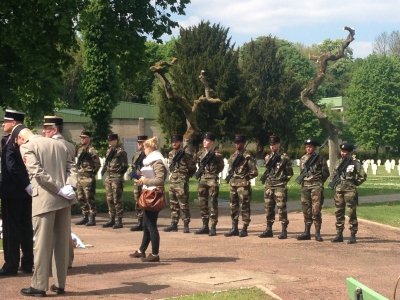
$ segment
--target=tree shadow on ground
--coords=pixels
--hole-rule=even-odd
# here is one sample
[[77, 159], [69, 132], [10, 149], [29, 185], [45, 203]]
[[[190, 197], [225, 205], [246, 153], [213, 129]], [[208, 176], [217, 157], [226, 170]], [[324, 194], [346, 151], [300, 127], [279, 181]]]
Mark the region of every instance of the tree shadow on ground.
[[[171, 285], [149, 285], [145, 283], [141, 282], [122, 282], [121, 285], [126, 285], [119, 287], [104, 289], [99, 289], [90, 291], [80, 292], [70, 292], [66, 291], [66, 296], [73, 297], [82, 296], [97, 295], [101, 296], [102, 295], [107, 295], [130, 294], [136, 294], [134, 295], [143, 294], [148, 295], [152, 294], [152, 292], [168, 288]], [[147, 298], [146, 296], [142, 298]]]
[[68, 276], [71, 276], [85, 274], [89, 274], [98, 275], [110, 273], [120, 272], [128, 270], [138, 270], [150, 268], [155, 267], [162, 265], [170, 265], [167, 263], [147, 263], [138, 261], [137, 263], [111, 264], [89, 264], [85, 266], [75, 266], [71, 269], [68, 270]]
[[198, 257], [184, 258], [178, 257], [180, 258], [171, 258], [166, 261], [171, 262], [177, 262], [196, 263], [211, 263], [216, 262], [220, 263], [227, 262], [235, 262], [239, 259], [235, 257], [213, 257], [207, 256], [205, 257]]

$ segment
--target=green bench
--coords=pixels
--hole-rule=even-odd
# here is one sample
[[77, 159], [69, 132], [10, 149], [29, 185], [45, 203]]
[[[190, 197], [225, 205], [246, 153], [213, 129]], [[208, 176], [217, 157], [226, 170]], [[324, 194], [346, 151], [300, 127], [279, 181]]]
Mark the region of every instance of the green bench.
[[346, 281], [347, 289], [349, 298], [353, 300], [389, 300], [389, 299], [379, 294], [353, 278], [347, 278]]

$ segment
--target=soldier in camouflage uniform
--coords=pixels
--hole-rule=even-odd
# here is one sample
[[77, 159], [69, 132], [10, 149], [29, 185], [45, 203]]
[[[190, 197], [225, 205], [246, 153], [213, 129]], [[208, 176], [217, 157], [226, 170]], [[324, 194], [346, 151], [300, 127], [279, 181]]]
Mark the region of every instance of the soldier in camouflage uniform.
[[[105, 181], [106, 195], [109, 211], [110, 218], [108, 222], [102, 225], [103, 228], [110, 227], [114, 229], [122, 228], [123, 226], [122, 222], [123, 214], [123, 198], [122, 200], [123, 193], [124, 175], [128, 168], [127, 154], [122, 148], [117, 146], [118, 142], [118, 134], [110, 133], [108, 137], [109, 148], [106, 154], [106, 161], [101, 172], [105, 172], [106, 176]], [[115, 221], [115, 217], [117, 217], [117, 221]]]
[[289, 223], [287, 216], [287, 209], [286, 205], [287, 201], [287, 183], [293, 175], [292, 165], [290, 159], [285, 155], [281, 155], [279, 154], [280, 146], [280, 137], [273, 135], [269, 139], [271, 153], [267, 155], [265, 159], [267, 164], [274, 155], [279, 155], [279, 161], [272, 168], [272, 172], [267, 178], [265, 184], [265, 193], [264, 197], [267, 226], [265, 231], [258, 236], [261, 238], [266, 238], [273, 237], [272, 227], [275, 220], [275, 206], [278, 207], [279, 220], [282, 225], [282, 231], [278, 238], [283, 239], [287, 239], [287, 227]]
[[[191, 217], [189, 207], [189, 178], [193, 175], [196, 170], [196, 164], [191, 154], [187, 152], [182, 148], [183, 144], [183, 135], [179, 134], [174, 134], [172, 137], [172, 146], [173, 150], [169, 152], [170, 174], [170, 186], [169, 190], [171, 214], [171, 225], [163, 229], [166, 232], [176, 232], [178, 229], [177, 225], [179, 221], [180, 214], [180, 210], [182, 210], [182, 219], [184, 223], [183, 233], [190, 233], [189, 226], [190, 219]], [[183, 152], [181, 158], [172, 166], [173, 162], [177, 159], [176, 155], [179, 155], [179, 151]]]
[[[251, 196], [251, 187], [250, 180], [258, 176], [258, 170], [256, 166], [254, 158], [244, 149], [246, 140], [246, 136], [242, 134], [235, 134], [235, 146], [236, 150], [230, 157], [228, 161], [229, 165], [228, 174], [233, 174], [230, 180], [230, 205], [232, 224], [232, 228], [229, 232], [224, 234], [226, 237], [235, 236], [244, 237], [248, 236], [247, 229], [251, 220], [250, 217], [251, 212], [250, 208]], [[239, 234], [238, 224], [239, 214], [240, 210], [242, 214], [243, 227]], [[237, 163], [234, 170], [232, 168], [237, 156], [243, 152], [242, 158]]]
[[80, 221], [76, 222], [75, 225], [95, 226], [96, 224], [95, 218], [96, 214], [96, 204], [95, 200], [96, 186], [96, 175], [99, 170], [101, 165], [98, 153], [95, 148], [90, 145], [92, 133], [83, 129], [80, 136], [82, 147], [78, 151], [78, 189], [77, 187], [78, 195], [78, 200], [81, 205], [83, 217]]
[[[132, 172], [130, 178], [135, 178], [137, 179], [141, 177], [141, 173], [140, 170], [143, 166], [143, 160], [146, 156], [145, 157], [144, 151], [143, 142], [148, 139], [148, 136], [142, 135], [144, 136], [138, 136], [137, 140], [138, 144], [138, 149], [135, 153], [132, 158]], [[140, 195], [142, 191], [142, 186], [137, 184], [137, 180], [134, 180], [133, 187], [133, 192], [135, 203], [135, 211], [138, 219], [138, 223], [129, 230], [134, 231], [143, 231], [143, 209], [139, 207], [138, 202]], [[138, 161], [141, 160], [141, 162]]]
[[[347, 205], [347, 211], [349, 219], [350, 229], [351, 235], [348, 244], [352, 244], [356, 243], [356, 234], [358, 230], [358, 223], [356, 211], [358, 204], [358, 195], [356, 187], [362, 184], [367, 178], [367, 176], [359, 160], [353, 157], [351, 162], [346, 169], [345, 173], [340, 176], [341, 181], [336, 187], [334, 198], [335, 202], [336, 227], [337, 231], [337, 235], [331, 242], [343, 242], [343, 234], [345, 219], [345, 208]], [[340, 147], [341, 158], [344, 159], [347, 155], [351, 155], [355, 149], [354, 145], [350, 143], [343, 143]], [[338, 160], [336, 168], [341, 164], [341, 160]], [[336, 174], [336, 170], [335, 168], [334, 177]]]
[[[218, 222], [218, 211], [219, 173], [224, 169], [224, 163], [223, 158], [220, 154], [215, 152], [215, 154], [204, 168], [204, 172], [199, 179], [198, 190], [198, 197], [200, 204], [200, 209], [203, 223], [203, 227], [195, 232], [195, 234], [209, 234], [209, 236], [216, 236], [216, 226]], [[212, 147], [215, 141], [215, 134], [208, 132], [204, 135], [203, 144], [204, 149], [197, 154], [197, 159], [200, 166], [202, 161], [212, 149]], [[210, 198], [211, 202], [211, 215], [210, 213], [208, 204]], [[209, 221], [210, 217], [212, 222], [211, 229], [209, 227]]]
[[[320, 234], [322, 221], [321, 214], [321, 209], [324, 198], [324, 183], [330, 175], [326, 160], [319, 153], [316, 159], [316, 162], [311, 167], [307, 175], [302, 182], [301, 197], [302, 209], [304, 217], [305, 227], [305, 231], [301, 235], [297, 236], [297, 240], [310, 240], [311, 238], [310, 229], [313, 222], [315, 226], [315, 241], [324, 241]], [[321, 145], [314, 139], [307, 139], [304, 144], [307, 153], [300, 158], [300, 172], [302, 172], [305, 164], [315, 150], [316, 147]]]

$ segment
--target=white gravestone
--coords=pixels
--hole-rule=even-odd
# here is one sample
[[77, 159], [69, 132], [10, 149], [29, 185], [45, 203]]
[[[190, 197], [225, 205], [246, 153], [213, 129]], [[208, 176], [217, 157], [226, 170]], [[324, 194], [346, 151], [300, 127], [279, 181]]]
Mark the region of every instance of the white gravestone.
[[377, 165], [380, 166], [381, 164], [381, 160], [379, 158], [377, 161]]
[[372, 174], [375, 175], [376, 175], [377, 171], [377, 165], [376, 164], [372, 164], [371, 166]]
[[390, 162], [387, 160], [385, 163], [385, 170], [389, 173], [391, 173], [391, 168], [392, 170]]

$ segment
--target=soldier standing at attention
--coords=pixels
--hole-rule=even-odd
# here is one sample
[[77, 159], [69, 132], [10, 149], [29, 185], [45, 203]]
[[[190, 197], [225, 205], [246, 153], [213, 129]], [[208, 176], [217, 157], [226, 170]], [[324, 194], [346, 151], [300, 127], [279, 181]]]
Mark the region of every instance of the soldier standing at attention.
[[182, 210], [182, 219], [184, 223], [183, 233], [190, 233], [189, 226], [191, 216], [189, 208], [189, 178], [193, 175], [196, 170], [196, 164], [191, 154], [185, 151], [183, 147], [183, 135], [179, 134], [174, 134], [172, 137], [172, 149], [169, 153], [170, 173], [171, 173], [170, 180], [170, 186], [169, 190], [171, 214], [171, 225], [163, 229], [166, 232], [177, 231], [178, 229], [177, 225], [179, 221], [180, 214], [180, 210]]
[[90, 145], [92, 133], [83, 129], [80, 136], [82, 147], [78, 151], [78, 161], [77, 165], [78, 169], [78, 200], [81, 205], [83, 217], [80, 221], [76, 222], [75, 225], [95, 226], [96, 224], [95, 218], [96, 214], [96, 204], [95, 200], [96, 186], [96, 175], [99, 170], [101, 165], [98, 153], [95, 148]]
[[[324, 183], [330, 175], [326, 160], [319, 153], [314, 164], [309, 169], [307, 176], [303, 179], [301, 191], [301, 199], [303, 215], [304, 215], [305, 231], [301, 235], [297, 236], [297, 240], [311, 240], [310, 229], [312, 224], [315, 223], [315, 241], [324, 241], [320, 234], [322, 221], [321, 214], [321, 209], [324, 197]], [[300, 162], [300, 172], [304, 170], [304, 165], [315, 151], [316, 147], [321, 145], [316, 140], [312, 138], [305, 141], [306, 154], [301, 157]]]
[[[351, 235], [348, 244], [352, 244], [356, 243], [356, 234], [358, 230], [358, 223], [356, 211], [358, 204], [358, 195], [356, 187], [362, 184], [367, 178], [367, 176], [359, 160], [351, 157], [351, 160], [347, 167], [341, 175], [340, 173], [340, 181], [335, 190], [334, 201], [335, 199], [335, 206], [336, 224], [337, 234], [335, 238], [330, 241], [335, 242], [343, 242], [343, 234], [345, 218], [345, 208], [347, 205], [347, 211], [349, 219], [350, 229]], [[334, 176], [336, 175], [338, 167], [346, 156], [351, 156], [356, 147], [352, 144], [347, 142], [339, 146], [340, 150], [341, 160], [338, 161], [334, 172]]]
[[[208, 131], [204, 136], [203, 143], [204, 151], [200, 151], [197, 156], [199, 165], [199, 170], [195, 173], [201, 173], [198, 178], [195, 174], [194, 176], [199, 179], [198, 190], [198, 197], [200, 204], [201, 215], [203, 223], [203, 227], [195, 232], [195, 234], [209, 234], [209, 236], [216, 236], [216, 226], [218, 222], [218, 205], [219, 183], [219, 173], [223, 170], [224, 166], [223, 157], [218, 153], [216, 153], [212, 147], [215, 141], [215, 135]], [[210, 213], [208, 203], [210, 198], [211, 202], [211, 215]], [[212, 224], [210, 230], [209, 225], [209, 219], [211, 219]]]
[[265, 157], [268, 175], [265, 182], [265, 192], [264, 196], [267, 225], [266, 230], [259, 235], [260, 238], [266, 238], [273, 237], [272, 227], [275, 220], [275, 206], [278, 207], [279, 220], [282, 225], [282, 231], [278, 238], [283, 239], [287, 239], [287, 227], [289, 223], [287, 216], [287, 209], [286, 205], [287, 201], [287, 183], [293, 175], [293, 171], [291, 161], [286, 155], [282, 155], [279, 153], [280, 147], [280, 137], [273, 135], [269, 138], [271, 153]]
[[[143, 160], [146, 156], [144, 150], [143, 142], [147, 140], [148, 136], [143, 135], [137, 137], [138, 149], [135, 153], [132, 158], [132, 175], [137, 175], [137, 179], [141, 177], [141, 173], [140, 170], [143, 166]], [[131, 227], [130, 231], [143, 231], [143, 209], [139, 207], [138, 202], [140, 195], [142, 191], [142, 185], [138, 185], [136, 180], [134, 180], [133, 187], [133, 192], [135, 203], [135, 211], [137, 216], [138, 222], [136, 226]]]
[[[224, 234], [226, 237], [235, 236], [245, 237], [248, 236], [247, 229], [251, 221], [250, 216], [251, 212], [250, 208], [251, 196], [251, 187], [250, 180], [258, 176], [258, 170], [256, 166], [255, 161], [248, 152], [244, 149], [246, 140], [246, 136], [242, 134], [235, 134], [235, 146], [236, 150], [230, 157], [228, 161], [229, 165], [228, 174], [227, 178], [232, 177], [229, 179], [230, 187], [230, 204], [232, 224], [232, 228], [229, 232]], [[239, 212], [242, 211], [243, 228], [239, 234], [238, 226]]]
[[[102, 174], [106, 173], [105, 183], [107, 203], [108, 203], [110, 220], [101, 226], [104, 228], [111, 227], [114, 229], [122, 228], [123, 226], [122, 222], [123, 214], [123, 189], [124, 179], [123, 177], [128, 168], [127, 155], [123, 148], [117, 146], [118, 142], [118, 134], [112, 133], [108, 135], [108, 140], [109, 148], [106, 154], [106, 160], [102, 170]], [[117, 222], [115, 221], [115, 217], [117, 217]]]

